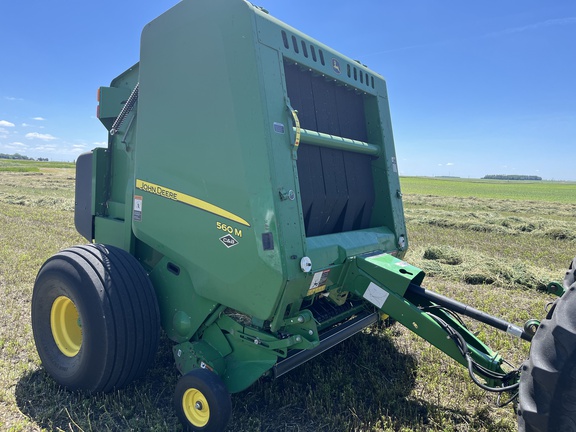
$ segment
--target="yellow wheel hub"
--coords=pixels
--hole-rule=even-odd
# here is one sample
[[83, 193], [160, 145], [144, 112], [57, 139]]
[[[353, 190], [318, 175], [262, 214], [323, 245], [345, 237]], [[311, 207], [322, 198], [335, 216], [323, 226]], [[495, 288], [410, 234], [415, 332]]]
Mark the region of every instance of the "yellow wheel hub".
[[210, 411], [208, 403], [203, 393], [196, 389], [192, 388], [186, 391], [183, 396], [182, 401], [183, 410], [188, 420], [193, 426], [202, 427], [208, 423], [210, 416]]
[[60, 296], [53, 301], [50, 316], [50, 322], [52, 334], [57, 345], [61, 352], [68, 357], [74, 357], [80, 350], [82, 343], [82, 332], [79, 314], [73, 302], [67, 296]]

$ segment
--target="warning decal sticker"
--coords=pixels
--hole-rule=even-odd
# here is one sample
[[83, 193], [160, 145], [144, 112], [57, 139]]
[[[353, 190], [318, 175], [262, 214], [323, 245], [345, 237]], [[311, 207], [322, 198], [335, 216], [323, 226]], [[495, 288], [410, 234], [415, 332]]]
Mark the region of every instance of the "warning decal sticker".
[[142, 219], [142, 196], [138, 196], [136, 195], [134, 196], [133, 215], [133, 220], [136, 221], [141, 221]]
[[316, 272], [313, 277], [307, 295], [311, 295], [322, 291], [326, 289], [326, 284], [330, 271], [330, 269], [319, 272]]

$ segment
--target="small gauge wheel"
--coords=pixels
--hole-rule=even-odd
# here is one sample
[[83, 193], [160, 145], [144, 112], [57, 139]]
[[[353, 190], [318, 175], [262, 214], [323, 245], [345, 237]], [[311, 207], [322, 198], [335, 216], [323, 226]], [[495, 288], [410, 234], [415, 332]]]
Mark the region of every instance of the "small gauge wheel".
[[186, 430], [191, 431], [214, 432], [220, 432], [224, 430], [231, 416], [232, 409], [230, 395], [220, 377], [211, 371], [204, 369], [195, 369], [180, 378], [175, 389], [174, 402], [177, 415]]

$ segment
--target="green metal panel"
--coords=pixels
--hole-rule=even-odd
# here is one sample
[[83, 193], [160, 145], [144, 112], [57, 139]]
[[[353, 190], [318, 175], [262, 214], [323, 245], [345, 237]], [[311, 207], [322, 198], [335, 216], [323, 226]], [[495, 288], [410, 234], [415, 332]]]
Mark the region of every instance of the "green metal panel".
[[421, 284], [425, 276], [423, 271], [389, 254], [379, 254], [374, 256], [360, 257], [356, 258], [356, 264], [359, 269], [367, 273], [381, 284], [386, 285], [387, 291], [393, 291], [403, 297], [409, 284], [413, 283], [417, 285]]
[[398, 169], [393, 137], [387, 93], [384, 82], [383, 94], [379, 95], [378, 100], [369, 100], [367, 110], [369, 123], [373, 129], [369, 129], [369, 135], [383, 140], [383, 156], [374, 163], [373, 168], [376, 203], [373, 218], [382, 217], [386, 224], [396, 235], [398, 240], [403, 237], [404, 243], [395, 245], [399, 252], [399, 258], [404, 255], [408, 247], [408, 238], [405, 223]]
[[368, 229], [351, 232], [339, 233], [322, 236], [314, 237], [307, 239], [307, 252], [313, 263], [317, 263], [320, 268], [335, 264], [343, 264], [348, 257], [351, 257], [371, 251], [391, 251], [395, 250], [396, 244], [396, 237], [392, 231], [385, 227], [377, 227], [379, 228]]
[[114, 121], [121, 111], [123, 104], [128, 98], [130, 94], [130, 88], [124, 87], [101, 87], [98, 92], [98, 99], [99, 103], [98, 108], [98, 117], [107, 129], [110, 129]]
[[[270, 232], [278, 241], [274, 203], [277, 197], [270, 188], [271, 173], [268, 162], [267, 134], [263, 127], [264, 119], [258, 68], [250, 8], [243, 2], [184, 1], [148, 25], [143, 31], [140, 67], [140, 88], [134, 184], [138, 179], [177, 192], [201, 202], [200, 206], [189, 205], [143, 189], [137, 189], [134, 193], [142, 196], [142, 218], [133, 224], [134, 235], [162, 253], [171, 256], [190, 274], [194, 288], [200, 295], [263, 319], [272, 314], [283, 285], [282, 279], [281, 249], [262, 250], [262, 234]], [[230, 219], [230, 212], [246, 223]], [[214, 213], [211, 205], [222, 210]]]
[[94, 219], [94, 223], [97, 242], [104, 244], [116, 246], [122, 248], [126, 248], [125, 240], [126, 226], [123, 221], [111, 218], [96, 216]]
[[159, 305], [161, 312], [161, 323], [169, 338], [177, 342], [184, 342], [192, 338], [209, 314], [216, 310], [218, 304], [200, 296], [195, 292], [190, 276], [185, 268], [181, 268], [165, 256], [154, 268], [150, 274], [151, 279], [156, 290]]

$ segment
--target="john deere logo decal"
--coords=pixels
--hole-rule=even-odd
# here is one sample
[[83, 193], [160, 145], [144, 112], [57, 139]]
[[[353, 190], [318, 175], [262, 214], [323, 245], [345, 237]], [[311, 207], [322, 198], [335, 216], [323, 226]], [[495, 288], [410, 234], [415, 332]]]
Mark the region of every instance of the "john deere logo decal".
[[342, 73], [341, 72], [340, 64], [338, 60], [334, 58], [332, 58], [332, 66], [334, 71], [338, 74]]
[[238, 244], [239, 243], [232, 235], [228, 234], [218, 239], [228, 248], [230, 248]]

